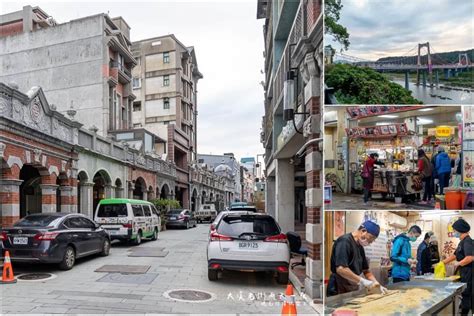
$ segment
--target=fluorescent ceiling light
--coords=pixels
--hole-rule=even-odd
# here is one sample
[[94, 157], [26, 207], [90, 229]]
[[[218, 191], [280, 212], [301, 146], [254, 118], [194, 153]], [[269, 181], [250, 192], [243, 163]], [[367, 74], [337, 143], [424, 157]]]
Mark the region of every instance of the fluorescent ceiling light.
[[425, 112], [434, 110], [434, 108], [424, 108], [417, 111]]
[[390, 125], [393, 123], [387, 122], [378, 122], [377, 121], [376, 126]]
[[397, 118], [400, 116], [396, 115], [390, 115], [386, 114], [388, 115], [381, 115], [378, 117], [383, 118]]
[[425, 125], [432, 124], [433, 122], [433, 120], [424, 118], [417, 118], [417, 121], [418, 125]]

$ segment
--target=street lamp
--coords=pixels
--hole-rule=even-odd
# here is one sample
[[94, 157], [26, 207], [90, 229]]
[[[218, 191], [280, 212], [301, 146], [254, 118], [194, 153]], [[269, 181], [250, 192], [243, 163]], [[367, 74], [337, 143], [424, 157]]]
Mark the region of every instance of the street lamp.
[[284, 81], [283, 94], [284, 99], [283, 100], [283, 115], [284, 121], [289, 121], [293, 119], [294, 119], [294, 110], [295, 88], [295, 75], [294, 71], [291, 70], [286, 73], [286, 80]]

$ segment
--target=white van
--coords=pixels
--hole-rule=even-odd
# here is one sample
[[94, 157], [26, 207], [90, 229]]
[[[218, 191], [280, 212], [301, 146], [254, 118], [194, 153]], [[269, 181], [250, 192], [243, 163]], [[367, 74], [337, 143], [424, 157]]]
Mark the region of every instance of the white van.
[[136, 245], [140, 244], [143, 238], [147, 238], [152, 240], [156, 240], [161, 227], [161, 222], [160, 213], [153, 204], [147, 201], [128, 199], [104, 199], [100, 201], [95, 213], [94, 220], [98, 223], [109, 233], [111, 240], [132, 241]]
[[206, 221], [212, 222], [217, 216], [217, 212], [214, 204], [202, 204], [199, 210], [195, 212], [194, 216], [199, 223]]

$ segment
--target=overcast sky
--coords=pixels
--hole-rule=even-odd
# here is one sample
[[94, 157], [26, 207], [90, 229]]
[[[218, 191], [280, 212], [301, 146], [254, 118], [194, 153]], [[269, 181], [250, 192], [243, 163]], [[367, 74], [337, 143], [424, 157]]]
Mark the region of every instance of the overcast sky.
[[[473, 48], [473, 9], [473, 0], [342, 0], [343, 6], [340, 23], [349, 29], [351, 46], [345, 54], [371, 60], [375, 60], [382, 57], [403, 55], [418, 44], [429, 41], [436, 52], [460, 50]], [[330, 42], [333, 47], [339, 50], [341, 45], [333, 42], [328, 36], [326, 43]]]
[[59, 23], [99, 13], [108, 13], [111, 17], [122, 16], [131, 27], [131, 37], [132, 41], [173, 33], [185, 45], [195, 47], [199, 69], [204, 76], [198, 85], [198, 153], [221, 154], [225, 152], [234, 152], [238, 158], [256, 155], [263, 152], [260, 137], [261, 118], [264, 113], [263, 98], [263, 89], [259, 82], [265, 78], [260, 72], [263, 67], [263, 20], [256, 20], [256, 10], [257, 0], [228, 1], [224, 0], [206, 1], [190, 1], [151, 1], [147, 2], [103, 1], [64, 1], [58, 2], [44, 1], [28, 2], [24, 1], [6, 2], [2, 1], [1, 9], [2, 13], [20, 10], [25, 5], [39, 6]]

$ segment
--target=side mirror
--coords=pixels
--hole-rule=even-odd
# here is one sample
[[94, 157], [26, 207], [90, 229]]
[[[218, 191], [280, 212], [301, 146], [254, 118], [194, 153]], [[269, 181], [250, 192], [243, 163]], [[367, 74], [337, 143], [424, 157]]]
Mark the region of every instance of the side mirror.
[[97, 229], [101, 227], [102, 226], [98, 223], [94, 223], [95, 225], [95, 229]]

